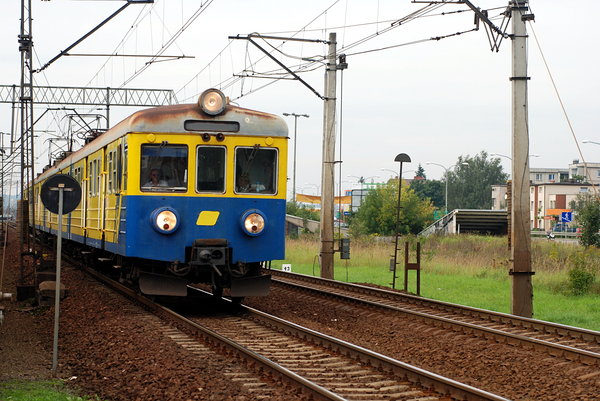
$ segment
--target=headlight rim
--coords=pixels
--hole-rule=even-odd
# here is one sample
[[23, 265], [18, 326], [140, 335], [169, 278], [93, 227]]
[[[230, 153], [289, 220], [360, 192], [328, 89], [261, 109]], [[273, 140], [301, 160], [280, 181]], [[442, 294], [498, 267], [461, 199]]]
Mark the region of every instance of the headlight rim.
[[[154, 210], [150, 215], [150, 223], [154, 230], [161, 234], [170, 235], [176, 232], [179, 228], [181, 224], [180, 216], [176, 209], [166, 206], [168, 207], [160, 207]], [[157, 221], [159, 215], [166, 211], [171, 212], [175, 216], [176, 222], [174, 228], [168, 230], [162, 229], [164, 228], [158, 226]]]
[[[240, 222], [241, 228], [243, 232], [247, 235], [251, 237], [256, 237], [264, 234], [266, 230], [268, 220], [265, 213], [260, 210], [256, 209], [249, 209], [244, 212], [241, 217]], [[258, 232], [251, 232], [246, 229], [245, 223], [248, 217], [253, 214], [258, 214], [263, 220], [263, 229]]]
[[[204, 91], [200, 96], [198, 100], [198, 104], [203, 113], [211, 116], [215, 116], [219, 115], [223, 113], [227, 105], [227, 99], [223, 92], [215, 88], [211, 88]], [[221, 100], [221, 105], [218, 109], [212, 110], [205, 105], [205, 100], [210, 94], [215, 94], [219, 96]]]

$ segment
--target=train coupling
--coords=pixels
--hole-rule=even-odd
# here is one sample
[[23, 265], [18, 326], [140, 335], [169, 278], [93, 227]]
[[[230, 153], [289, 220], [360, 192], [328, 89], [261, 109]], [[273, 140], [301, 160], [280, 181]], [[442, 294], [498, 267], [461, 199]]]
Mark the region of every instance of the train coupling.
[[228, 245], [226, 239], [196, 239], [192, 248], [190, 263], [192, 265], [201, 265], [222, 266], [228, 264]]

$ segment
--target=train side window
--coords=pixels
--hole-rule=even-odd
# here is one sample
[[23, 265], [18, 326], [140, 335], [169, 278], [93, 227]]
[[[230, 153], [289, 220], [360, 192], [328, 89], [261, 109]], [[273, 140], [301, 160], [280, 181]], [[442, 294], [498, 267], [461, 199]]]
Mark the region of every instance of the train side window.
[[89, 162], [88, 175], [88, 195], [91, 197], [93, 194], [93, 184], [92, 186], [93, 180], [93, 162], [91, 161]]
[[185, 192], [187, 189], [187, 183], [188, 149], [186, 145], [168, 145], [160, 144], [158, 145], [142, 145], [141, 152], [140, 181], [140, 187], [142, 191], [157, 192]]
[[226, 150], [224, 147], [210, 146], [199, 146], [197, 149], [197, 181], [196, 188], [198, 192], [225, 192], [225, 166]]
[[[128, 145], [126, 141], [124, 141], [123, 150], [123, 159], [122, 163], [123, 171], [122, 177], [123, 181], [123, 190], [125, 191], [127, 190], [128, 176]], [[121, 174], [118, 175], [121, 176]]]
[[113, 173], [115, 169], [114, 158], [115, 151], [111, 151], [109, 152], [108, 153], [108, 164], [107, 185], [108, 193], [112, 194], [113, 192], [114, 194], [114, 175]]
[[235, 193], [251, 193], [274, 194], [277, 192], [277, 166], [278, 156], [277, 149], [271, 148], [261, 148], [257, 146], [253, 147], [240, 147], [236, 148], [235, 157]]

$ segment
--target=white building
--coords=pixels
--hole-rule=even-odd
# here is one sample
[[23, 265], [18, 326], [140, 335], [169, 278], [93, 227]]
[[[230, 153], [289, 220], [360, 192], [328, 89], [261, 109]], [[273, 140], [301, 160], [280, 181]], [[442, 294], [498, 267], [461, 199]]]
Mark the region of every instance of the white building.
[[569, 164], [569, 178], [572, 179], [576, 176], [584, 177], [584, 180], [597, 185], [600, 184], [600, 163], [587, 163], [579, 162], [579, 160], [573, 160], [573, 163]]
[[568, 181], [569, 177], [569, 169], [543, 168], [530, 168], [530, 182], [534, 184], [553, 183], [557, 183], [564, 182]]
[[[592, 191], [592, 184], [570, 183], [550, 183], [536, 184], [532, 183], [530, 186], [530, 224], [532, 229], [541, 229], [546, 231], [551, 229], [555, 222], [559, 220], [562, 212], [572, 211], [571, 203], [576, 200], [578, 195], [588, 193]], [[492, 210], [503, 210], [507, 209], [507, 201], [506, 196], [507, 190], [506, 185], [494, 185], [492, 188]]]

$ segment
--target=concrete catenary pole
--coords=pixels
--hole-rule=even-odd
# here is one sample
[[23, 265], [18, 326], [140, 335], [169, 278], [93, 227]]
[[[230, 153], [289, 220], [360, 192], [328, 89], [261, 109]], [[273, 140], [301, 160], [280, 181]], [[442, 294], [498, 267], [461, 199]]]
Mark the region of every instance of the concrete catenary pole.
[[320, 229], [321, 249], [320, 253], [321, 269], [321, 277], [330, 279], [334, 279], [334, 247], [333, 232], [334, 226], [333, 222], [334, 212], [334, 171], [335, 143], [336, 127], [335, 122], [336, 118], [335, 114], [336, 106], [336, 33], [329, 33], [329, 41], [325, 82], [324, 119], [323, 148], [322, 181], [321, 190], [321, 212]]
[[531, 255], [529, 176], [529, 157], [527, 88], [527, 34], [525, 22], [528, 9], [527, 0], [510, 0], [510, 6], [513, 32], [512, 39], [512, 111], [512, 191], [511, 232], [512, 286], [511, 308], [512, 314], [525, 317], [533, 317], [533, 299]]

